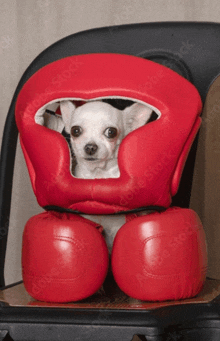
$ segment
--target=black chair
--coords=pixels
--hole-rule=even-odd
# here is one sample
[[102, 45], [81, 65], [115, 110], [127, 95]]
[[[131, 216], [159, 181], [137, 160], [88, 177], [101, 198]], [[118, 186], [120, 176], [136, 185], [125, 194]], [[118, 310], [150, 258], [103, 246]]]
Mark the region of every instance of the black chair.
[[[1, 152], [0, 175], [0, 208], [1, 224], [0, 253], [0, 340], [131, 340], [135, 334], [142, 340], [216, 340], [220, 338], [220, 292], [218, 288], [220, 281], [207, 279], [204, 289], [196, 298], [175, 302], [152, 303], [139, 301], [129, 298], [118, 289], [110, 275], [105, 284], [105, 293], [99, 292], [92, 297], [77, 303], [61, 304], [48, 304], [35, 301], [29, 297], [21, 283], [6, 287], [4, 277], [4, 267], [11, 203], [12, 182], [17, 141], [18, 131], [15, 123], [14, 110], [17, 97], [23, 85], [36, 71], [47, 64], [62, 58], [73, 55], [92, 53], [119, 53], [138, 56], [152, 60], [171, 68], [185, 77], [196, 86], [204, 103], [211, 84], [220, 73], [220, 24], [210, 23], [178, 22], [165, 22], [116, 26], [90, 30], [71, 35], [55, 43], [40, 54], [27, 69], [20, 81], [13, 97], [5, 125]], [[187, 160], [178, 193], [173, 199], [173, 205], [188, 208], [189, 204], [197, 143], [196, 139]]]

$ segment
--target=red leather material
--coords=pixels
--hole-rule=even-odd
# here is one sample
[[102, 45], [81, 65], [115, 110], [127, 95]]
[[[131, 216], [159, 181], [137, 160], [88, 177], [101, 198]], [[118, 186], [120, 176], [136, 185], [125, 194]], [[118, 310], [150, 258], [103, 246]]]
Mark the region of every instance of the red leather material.
[[177, 300], [192, 297], [198, 294], [203, 286], [206, 274], [207, 262], [205, 238], [204, 232], [200, 221], [196, 213], [190, 209], [170, 208], [162, 213], [153, 213], [146, 216], [139, 217], [123, 225], [116, 235], [113, 246], [112, 255], [112, 268], [115, 279], [121, 289], [128, 295], [137, 299], [151, 301]]
[[180, 179], [182, 174], [183, 169], [185, 165], [186, 160], [192, 144], [197, 133], [200, 127], [201, 123], [201, 119], [202, 118], [198, 117], [190, 134], [185, 144], [182, 152], [179, 158], [174, 174], [172, 179], [171, 190], [171, 195], [173, 196], [177, 193]]
[[[89, 54], [69, 57], [49, 64], [38, 71], [28, 80], [20, 92], [16, 105], [16, 120], [20, 134], [21, 142], [30, 175], [33, 188], [38, 201], [41, 206], [54, 205], [78, 210], [85, 213], [108, 214], [118, 211], [151, 205], [170, 206], [171, 196], [177, 192], [184, 161], [196, 132], [195, 123], [201, 111], [201, 100], [197, 90], [192, 84], [174, 72], [163, 66], [147, 60], [137, 57], [115, 54]], [[70, 172], [70, 155], [67, 143], [61, 134], [46, 128], [35, 123], [34, 117], [38, 109], [50, 101], [59, 99], [72, 98], [86, 100], [103, 97], [112, 97], [116, 96], [123, 97], [147, 103], [161, 111], [161, 118], [132, 132], [123, 140], [119, 149], [118, 160], [121, 177], [113, 179], [82, 179], [74, 178]]]
[[49, 212], [45, 212], [31, 218], [26, 224], [23, 236], [23, 249], [22, 258], [23, 278], [25, 287], [29, 294], [36, 299], [49, 302], [64, 302], [77, 301], [87, 297], [95, 293], [101, 286], [106, 276], [108, 268], [108, 251], [105, 241], [96, 224], [88, 220], [77, 215], [69, 214], [64, 214]]

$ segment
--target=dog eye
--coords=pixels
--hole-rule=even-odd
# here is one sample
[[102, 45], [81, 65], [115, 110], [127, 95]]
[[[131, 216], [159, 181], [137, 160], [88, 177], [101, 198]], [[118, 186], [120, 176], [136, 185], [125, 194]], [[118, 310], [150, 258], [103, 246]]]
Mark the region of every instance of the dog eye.
[[71, 135], [74, 137], [79, 137], [80, 136], [82, 132], [82, 128], [79, 126], [73, 126], [71, 129]]
[[104, 133], [104, 135], [108, 138], [112, 138], [116, 137], [118, 132], [117, 133], [117, 129], [113, 127], [110, 127], [106, 129]]

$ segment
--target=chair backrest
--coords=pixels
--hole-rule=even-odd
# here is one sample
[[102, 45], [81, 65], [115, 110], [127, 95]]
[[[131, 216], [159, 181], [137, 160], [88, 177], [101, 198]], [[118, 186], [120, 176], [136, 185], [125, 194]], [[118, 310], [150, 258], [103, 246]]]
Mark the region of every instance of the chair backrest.
[[[15, 122], [14, 111], [17, 97], [22, 87], [35, 72], [47, 64], [65, 57], [76, 55], [92, 53], [119, 53], [137, 56], [152, 60], [171, 68], [179, 73], [192, 82], [198, 90], [204, 102], [210, 85], [220, 72], [220, 66], [219, 62], [220, 52], [220, 46], [219, 42], [220, 32], [220, 25], [215, 23], [167, 22], [165, 23], [152, 23], [117, 26], [95, 29], [68, 36], [54, 44], [41, 53], [32, 63], [28, 68], [21, 79], [15, 92], [8, 114], [4, 131], [1, 153], [0, 176], [0, 206], [1, 222], [0, 251], [0, 285], [4, 287], [4, 267], [8, 227], [9, 223], [11, 200], [12, 185], [14, 164], [18, 132]], [[195, 142], [188, 157], [178, 193], [173, 199], [173, 204], [183, 207], [187, 207], [189, 203], [196, 149], [196, 142]]]

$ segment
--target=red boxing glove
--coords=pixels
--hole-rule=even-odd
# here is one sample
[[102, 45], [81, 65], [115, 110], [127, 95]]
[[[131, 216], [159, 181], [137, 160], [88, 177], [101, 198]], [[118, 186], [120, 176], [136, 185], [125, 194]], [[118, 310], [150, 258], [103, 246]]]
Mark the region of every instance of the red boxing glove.
[[30, 218], [26, 225], [23, 236], [23, 251], [22, 255], [23, 277], [25, 288], [31, 296], [38, 300], [53, 302], [67, 302], [81, 300], [95, 293], [102, 285], [106, 276], [108, 268], [108, 251], [105, 241], [96, 224], [86, 219], [76, 215], [64, 213], [45, 212]]
[[112, 268], [115, 279], [121, 289], [128, 295], [136, 299], [152, 301], [177, 300], [192, 297], [198, 294], [202, 288], [205, 279], [207, 264], [205, 237], [201, 223], [196, 213], [192, 209], [170, 208], [162, 213], [154, 213], [144, 216], [139, 217], [123, 225], [116, 235], [113, 246], [112, 257]]

